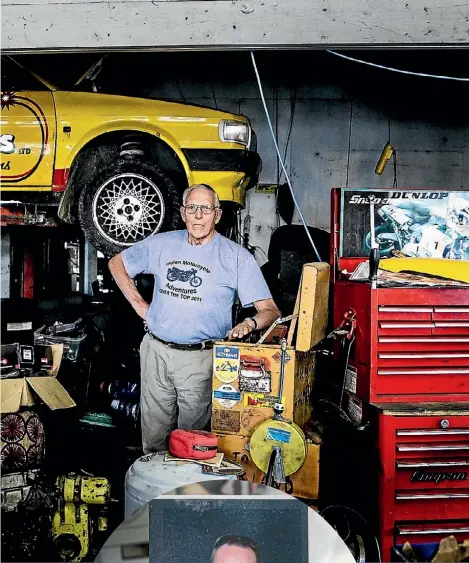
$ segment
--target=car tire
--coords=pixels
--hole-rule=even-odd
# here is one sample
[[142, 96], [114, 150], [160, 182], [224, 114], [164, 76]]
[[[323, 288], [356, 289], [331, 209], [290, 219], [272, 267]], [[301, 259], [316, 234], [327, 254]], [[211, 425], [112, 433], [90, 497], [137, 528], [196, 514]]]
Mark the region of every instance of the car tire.
[[173, 182], [167, 175], [152, 164], [136, 160], [116, 162], [100, 172], [81, 190], [78, 203], [78, 219], [87, 240], [98, 250], [108, 257], [115, 255], [124, 249], [155, 233], [174, 230], [180, 227], [180, 195]]

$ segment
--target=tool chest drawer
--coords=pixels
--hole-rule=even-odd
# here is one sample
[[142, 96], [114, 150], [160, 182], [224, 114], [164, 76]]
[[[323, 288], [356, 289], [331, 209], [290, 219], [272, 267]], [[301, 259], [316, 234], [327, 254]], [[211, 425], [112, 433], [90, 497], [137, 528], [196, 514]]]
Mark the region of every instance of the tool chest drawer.
[[469, 393], [469, 307], [461, 306], [406, 306], [378, 305], [377, 316], [378, 333], [376, 351], [376, 376], [375, 391], [378, 396], [394, 395], [411, 397], [417, 395], [439, 395], [438, 400], [444, 400], [444, 394], [464, 395]]
[[388, 555], [384, 560], [389, 561], [391, 546], [401, 544], [413, 535], [426, 541], [436, 541], [441, 526], [438, 522], [453, 522], [455, 527], [465, 529], [469, 520], [469, 404], [437, 405], [384, 405], [378, 416], [379, 451], [382, 471], [380, 477], [380, 514], [381, 542]]
[[426, 522], [419, 524], [403, 522], [397, 522], [395, 526], [395, 531], [394, 544], [399, 552], [406, 542], [410, 543], [414, 550], [418, 550], [424, 557], [424, 560], [431, 561], [438, 549], [440, 540], [451, 535], [455, 537], [458, 543], [462, 543], [469, 538], [469, 518], [458, 520], [447, 520], [435, 521], [430, 523]]

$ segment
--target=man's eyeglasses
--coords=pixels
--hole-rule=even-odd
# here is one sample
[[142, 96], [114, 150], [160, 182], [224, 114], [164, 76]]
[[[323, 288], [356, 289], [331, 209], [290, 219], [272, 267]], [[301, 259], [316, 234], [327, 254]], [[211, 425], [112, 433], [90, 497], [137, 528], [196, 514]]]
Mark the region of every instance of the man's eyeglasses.
[[215, 209], [219, 208], [214, 206], [208, 205], [200, 205], [191, 204], [184, 206], [184, 207], [187, 213], [191, 214], [195, 214], [199, 208], [204, 215], [209, 215], [213, 213]]

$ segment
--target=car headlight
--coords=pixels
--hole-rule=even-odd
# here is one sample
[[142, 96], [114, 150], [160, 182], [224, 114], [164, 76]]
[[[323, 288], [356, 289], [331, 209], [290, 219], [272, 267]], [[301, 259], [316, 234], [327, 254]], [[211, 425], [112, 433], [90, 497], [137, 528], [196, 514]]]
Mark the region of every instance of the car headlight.
[[222, 120], [219, 125], [219, 137], [222, 142], [233, 142], [242, 144], [248, 147], [250, 140], [250, 134], [251, 130], [248, 124], [240, 121]]

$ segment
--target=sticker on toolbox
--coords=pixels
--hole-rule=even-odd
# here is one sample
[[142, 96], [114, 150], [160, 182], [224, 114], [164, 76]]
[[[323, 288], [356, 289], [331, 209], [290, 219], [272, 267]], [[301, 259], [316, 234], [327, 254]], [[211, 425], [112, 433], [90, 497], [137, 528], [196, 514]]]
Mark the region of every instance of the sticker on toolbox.
[[290, 443], [291, 436], [291, 432], [277, 428], [269, 427], [267, 431], [266, 439], [286, 443]]
[[227, 410], [214, 409], [212, 412], [212, 431], [239, 433], [241, 426], [241, 416], [239, 411]]
[[345, 372], [345, 385], [344, 385], [346, 390], [352, 393], [356, 393], [357, 385], [357, 369], [353, 366], [348, 363]]
[[[243, 398], [243, 403], [245, 407], [271, 408], [277, 403], [279, 402], [279, 398], [276, 396], [265, 395], [260, 393], [244, 393]], [[285, 405], [285, 395], [282, 400], [282, 404]]]
[[224, 383], [231, 383], [238, 378], [240, 367], [240, 351], [238, 347], [215, 346], [215, 350], [214, 373], [217, 379], [218, 379]]
[[257, 357], [242, 356], [240, 362], [240, 368], [239, 387], [240, 391], [255, 393], [271, 393], [271, 371], [269, 370], [270, 366], [268, 359], [263, 357]]
[[233, 385], [229, 384], [222, 384], [218, 389], [214, 390], [213, 394], [213, 398], [217, 400], [220, 405], [226, 408], [232, 408], [241, 401], [241, 394]]
[[[275, 362], [279, 363], [281, 360], [281, 353], [278, 352], [272, 356], [272, 358]], [[291, 356], [287, 353], [285, 355], [285, 362], [287, 363], [291, 360]]]
[[362, 420], [363, 412], [362, 402], [359, 398], [355, 396], [349, 395], [348, 402], [348, 413], [353, 422], [357, 424], [361, 424]]

